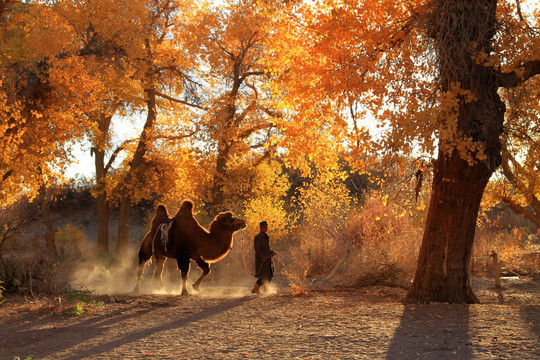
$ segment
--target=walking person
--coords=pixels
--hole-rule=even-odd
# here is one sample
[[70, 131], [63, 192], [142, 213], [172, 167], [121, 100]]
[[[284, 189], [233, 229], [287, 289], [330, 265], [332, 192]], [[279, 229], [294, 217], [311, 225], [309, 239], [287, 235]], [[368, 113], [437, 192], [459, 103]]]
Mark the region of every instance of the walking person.
[[255, 294], [260, 294], [260, 287], [263, 286], [263, 290], [266, 290], [266, 285], [271, 282], [273, 276], [272, 257], [277, 254], [276, 252], [271, 249], [269, 245], [269, 237], [267, 233], [268, 229], [268, 224], [265, 220], [259, 223], [260, 231], [254, 238], [255, 260], [255, 267], [256, 271], [255, 276], [257, 279], [251, 292]]

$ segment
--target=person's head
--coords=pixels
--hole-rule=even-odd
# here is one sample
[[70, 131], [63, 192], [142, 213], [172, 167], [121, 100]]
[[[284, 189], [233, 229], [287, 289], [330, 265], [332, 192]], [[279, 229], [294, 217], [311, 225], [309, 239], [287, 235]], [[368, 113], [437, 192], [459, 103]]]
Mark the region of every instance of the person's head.
[[268, 228], [268, 224], [267, 221], [263, 221], [259, 223], [260, 227], [260, 229], [262, 232], [266, 232]]

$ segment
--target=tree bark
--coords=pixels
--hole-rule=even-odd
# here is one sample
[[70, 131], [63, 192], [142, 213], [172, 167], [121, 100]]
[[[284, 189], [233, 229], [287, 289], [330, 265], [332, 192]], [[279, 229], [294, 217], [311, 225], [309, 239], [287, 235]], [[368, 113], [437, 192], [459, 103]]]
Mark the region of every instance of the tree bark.
[[213, 182], [212, 195], [212, 201], [211, 216], [216, 216], [219, 212], [223, 211], [224, 197], [224, 185], [227, 178], [227, 167], [229, 152], [230, 147], [226, 144], [221, 141], [218, 147], [218, 152], [216, 160], [216, 172], [214, 176]]
[[47, 249], [50, 255], [55, 258], [57, 257], [57, 252], [55, 240], [55, 233], [54, 228], [52, 222], [52, 218], [50, 208], [49, 191], [43, 185], [41, 189], [42, 201], [41, 207], [42, 219], [45, 228], [46, 242]]
[[469, 268], [478, 212], [483, 192], [491, 174], [488, 168], [481, 163], [471, 166], [457, 154], [455, 153], [447, 157], [443, 155], [436, 163], [430, 204], [416, 272], [413, 284], [407, 295], [406, 302], [422, 302], [478, 303], [478, 300], [471, 289], [469, 277]]
[[137, 172], [141, 171], [144, 165], [144, 157], [147, 153], [150, 139], [150, 134], [154, 125], [157, 116], [156, 103], [156, 94], [154, 89], [146, 89], [147, 118], [136, 149], [124, 182], [125, 185], [122, 191], [119, 208], [118, 233], [117, 243], [115, 252], [120, 255], [127, 250], [129, 241], [129, 224], [131, 209], [131, 204], [133, 197], [131, 193], [130, 187], [136, 186], [138, 176], [136, 176]]
[[109, 250], [109, 241], [108, 236], [109, 226], [110, 206], [107, 200], [107, 195], [106, 180], [107, 170], [105, 164], [105, 156], [106, 140], [108, 136], [109, 128], [113, 116], [107, 115], [101, 117], [98, 124], [99, 130], [98, 139], [93, 149], [92, 149], [95, 159], [96, 183], [96, 189], [97, 193], [96, 200], [97, 233], [97, 251], [101, 254], [106, 254]]
[[[497, 92], [499, 84], [496, 73], [491, 69], [475, 62], [474, 55], [480, 50], [488, 54], [492, 52], [491, 45], [496, 29], [496, 14], [497, 0], [480, 0], [472, 2], [456, 0], [434, 0], [432, 6], [427, 31], [433, 39], [439, 62], [439, 79], [442, 92], [451, 91], [456, 86], [473, 94], [475, 98], [467, 100], [455, 94], [455, 99], [459, 104], [457, 111], [457, 146], [453, 146], [452, 140], [440, 139], [438, 159], [434, 164], [434, 176], [432, 186], [432, 196], [429, 207], [415, 277], [405, 301], [425, 303], [431, 302], [474, 303], [479, 302], [470, 286], [469, 269], [478, 213], [483, 192], [491, 175], [501, 163], [501, 140], [505, 108]], [[482, 147], [485, 158], [480, 157], [478, 152], [460, 153], [459, 143], [470, 138]], [[478, 50], [470, 47], [473, 42], [477, 44]]]
[[109, 249], [109, 240], [108, 236], [109, 230], [110, 207], [106, 198], [106, 193], [99, 193], [96, 197], [96, 206], [97, 228], [97, 248], [98, 252], [104, 254], [108, 253]]

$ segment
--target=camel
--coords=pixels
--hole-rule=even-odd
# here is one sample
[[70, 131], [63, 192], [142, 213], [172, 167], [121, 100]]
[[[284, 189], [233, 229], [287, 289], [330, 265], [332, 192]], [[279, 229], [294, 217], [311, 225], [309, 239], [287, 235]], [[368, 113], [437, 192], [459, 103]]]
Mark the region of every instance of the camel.
[[209, 231], [200, 225], [193, 215], [193, 202], [189, 200], [184, 200], [178, 212], [175, 216], [172, 230], [169, 234], [169, 239], [165, 248], [161, 246], [161, 225], [171, 220], [166, 206], [162, 204], [157, 206], [155, 215], [152, 221], [150, 230], [142, 240], [138, 256], [138, 266], [137, 282], [133, 292], [138, 293], [140, 280], [145, 266], [153, 257], [156, 262], [154, 277], [160, 284], [163, 289], [165, 289], [162, 279], [162, 274], [165, 261], [168, 257], [176, 259], [181, 274], [182, 284], [182, 295], [189, 295], [186, 286], [186, 282], [190, 267], [190, 259], [194, 260], [202, 272], [200, 276], [192, 286], [195, 291], [199, 291], [201, 282], [210, 273], [210, 264], [218, 261], [224, 258], [232, 248], [233, 240], [233, 235], [236, 231], [246, 228], [246, 222], [242, 219], [233, 217], [233, 213], [229, 211], [218, 214], [210, 224]]

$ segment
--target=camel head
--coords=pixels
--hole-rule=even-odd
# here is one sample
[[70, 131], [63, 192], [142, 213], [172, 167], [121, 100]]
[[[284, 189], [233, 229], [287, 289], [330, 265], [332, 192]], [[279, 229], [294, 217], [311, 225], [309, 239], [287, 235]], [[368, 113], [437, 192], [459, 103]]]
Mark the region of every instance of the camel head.
[[247, 226], [246, 222], [240, 218], [235, 218], [231, 212], [227, 211], [217, 215], [213, 222], [222, 226], [229, 230], [234, 232], [246, 228]]

